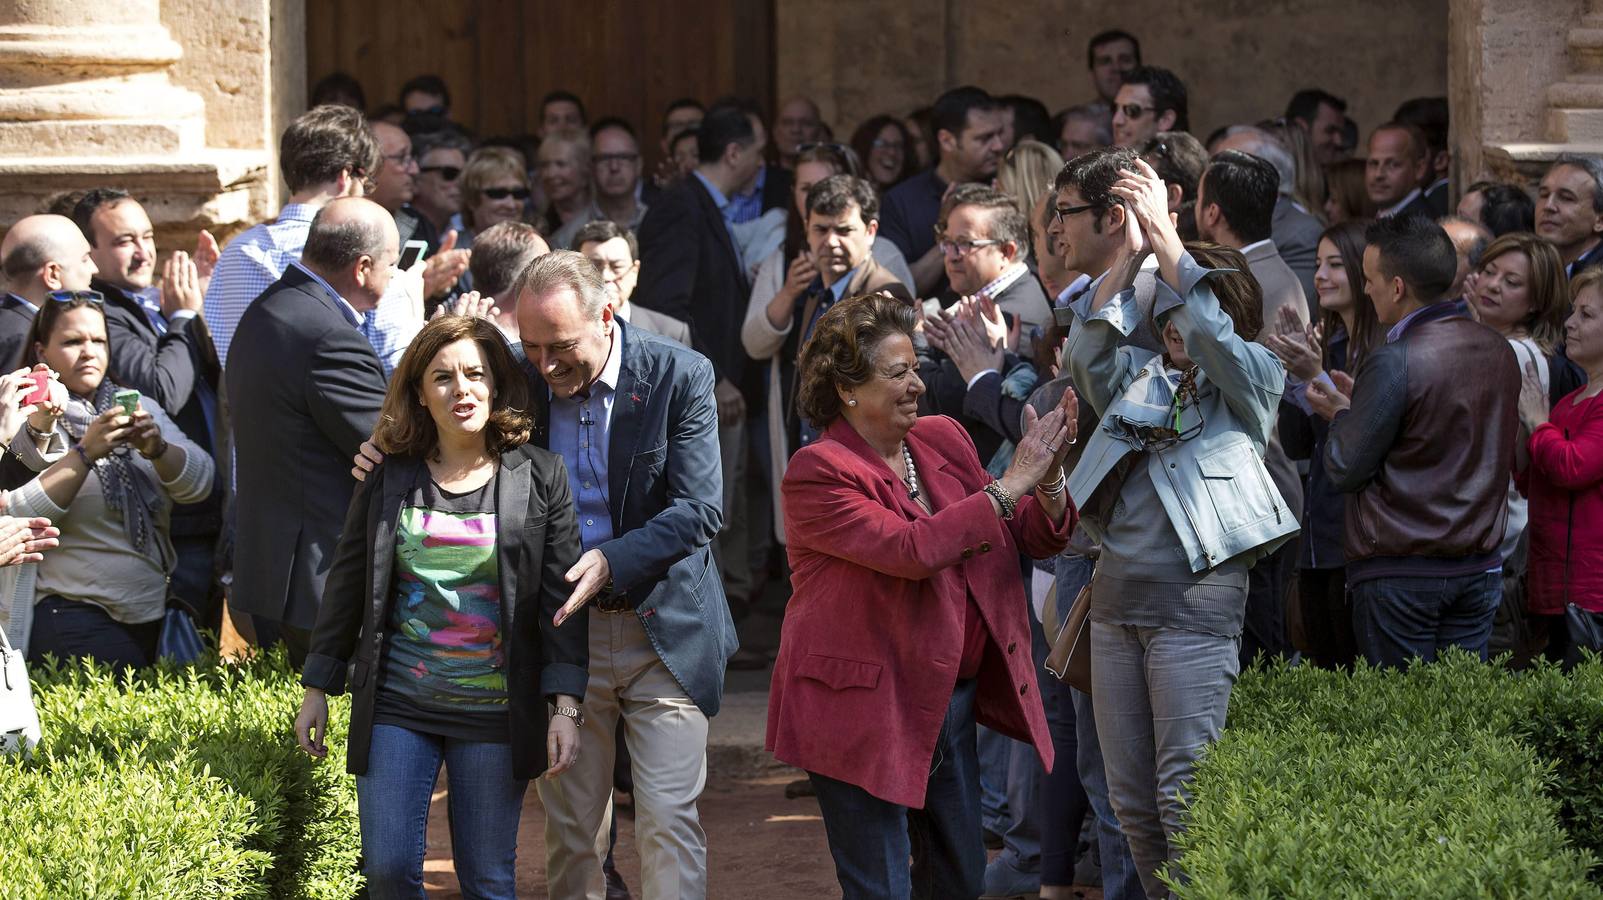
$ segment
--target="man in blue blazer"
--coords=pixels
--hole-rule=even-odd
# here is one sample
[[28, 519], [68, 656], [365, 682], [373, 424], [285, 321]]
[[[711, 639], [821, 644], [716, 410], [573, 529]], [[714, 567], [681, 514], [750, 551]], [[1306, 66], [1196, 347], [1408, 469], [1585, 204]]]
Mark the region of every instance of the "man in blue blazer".
[[710, 546], [722, 523], [722, 482], [713, 366], [705, 357], [613, 318], [602, 281], [593, 265], [579, 253], [556, 252], [537, 259], [524, 274], [518, 302], [519, 329], [529, 368], [549, 389], [550, 402], [540, 411], [537, 440], [565, 458], [585, 551], [569, 575], [576, 589], [558, 619], [590, 602], [590, 682], [584, 701], [581, 759], [567, 776], [539, 784], [546, 815], [547, 876], [551, 896], [603, 898], [602, 855], [607, 845], [616, 729], [624, 719], [633, 764], [636, 838], [646, 899], [706, 897], [705, 839], [695, 805], [705, 781], [707, 721], [720, 707], [725, 663], [738, 643]]
[[706, 780], [707, 719], [720, 709], [725, 664], [738, 642], [710, 545], [722, 525], [722, 481], [713, 367], [706, 357], [613, 317], [601, 277], [592, 263], [576, 252], [556, 251], [537, 258], [522, 274], [516, 316], [537, 404], [535, 441], [565, 459], [584, 553], [567, 575], [575, 590], [557, 617], [559, 622], [589, 602], [590, 681], [582, 705], [581, 751], [572, 771], [538, 785], [546, 814], [547, 878], [551, 897], [603, 899], [602, 861], [608, 847], [616, 731], [625, 725], [634, 778], [635, 828], [645, 899], [706, 897], [705, 837], [695, 805]]

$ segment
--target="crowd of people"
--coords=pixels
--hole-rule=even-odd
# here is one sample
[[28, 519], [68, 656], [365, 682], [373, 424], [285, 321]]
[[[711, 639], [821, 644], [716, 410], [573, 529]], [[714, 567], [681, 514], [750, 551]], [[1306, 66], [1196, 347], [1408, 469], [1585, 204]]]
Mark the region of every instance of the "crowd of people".
[[[128, 670], [180, 653], [187, 628], [284, 646], [306, 689], [294, 734], [308, 754], [326, 755], [329, 695], [352, 695], [346, 767], [356, 779], [368, 895], [422, 897], [424, 825], [438, 771], [448, 770], [455, 871], [469, 896], [510, 897], [522, 800], [538, 784], [552, 897], [630, 897], [613, 861], [618, 804], [632, 803], [645, 898], [706, 897], [708, 846], [696, 811], [727, 668], [772, 669], [767, 745], [817, 799], [843, 895], [847, 897], [1072, 897], [1074, 884], [1099, 883], [1106, 898], [1166, 897], [1194, 764], [1221, 729], [1237, 673], [1264, 658], [1332, 668], [1429, 662], [1446, 649], [1575, 662], [1591, 615], [1603, 615], [1603, 531], [1603, 273], [1603, 157], [1561, 156], [1534, 186], [1478, 180], [1453, 198], [1445, 98], [1409, 98], [1365, 136], [1335, 93], [1303, 89], [1263, 118], [1193, 135], [1182, 77], [1144, 62], [1137, 37], [1110, 30], [1088, 44], [1089, 101], [1052, 114], [1039, 100], [958, 86], [913, 113], [873, 115], [840, 142], [814, 102], [674, 101], [664, 111], [651, 172], [635, 123], [591, 116], [576, 94], [548, 93], [535, 134], [481, 138], [455, 120], [445, 81], [421, 75], [371, 113], [358, 81], [325, 77], [278, 146], [287, 204], [222, 246], [204, 231], [191, 249], [159, 248], [141, 200], [114, 185], [61, 196], [8, 228], [0, 248], [0, 488], [0, 622], [31, 661], [85, 657]], [[1042, 665], [1068, 639], [1086, 677], [1060, 681]], [[1087, 640], [1045, 627], [1073, 604], [1085, 615]]]

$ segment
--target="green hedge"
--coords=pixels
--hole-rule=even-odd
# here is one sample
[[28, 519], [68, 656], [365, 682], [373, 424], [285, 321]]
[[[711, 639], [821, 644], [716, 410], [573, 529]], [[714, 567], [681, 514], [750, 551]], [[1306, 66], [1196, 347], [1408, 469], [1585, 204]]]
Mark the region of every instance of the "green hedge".
[[1546, 664], [1518, 674], [1457, 652], [1433, 665], [1414, 665], [1405, 672], [1359, 668], [1351, 674], [1280, 665], [1244, 673], [1232, 697], [1227, 730], [1199, 765], [1180, 843], [1185, 880], [1170, 883], [1183, 898], [1357, 897], [1603, 897], [1596, 882], [1603, 845], [1603, 665], [1594, 659], [1567, 675]]
[[191, 667], [163, 666], [120, 679], [94, 666], [80, 664], [31, 670], [45, 739], [32, 759], [0, 762], [0, 803], [7, 825], [0, 829], [1, 895], [31, 898], [348, 898], [357, 895], [359, 846], [354, 783], [343, 769], [347, 703], [332, 703], [328, 758], [319, 762], [298, 751], [291, 730], [302, 692], [281, 650], [241, 665], [219, 664], [214, 656]]

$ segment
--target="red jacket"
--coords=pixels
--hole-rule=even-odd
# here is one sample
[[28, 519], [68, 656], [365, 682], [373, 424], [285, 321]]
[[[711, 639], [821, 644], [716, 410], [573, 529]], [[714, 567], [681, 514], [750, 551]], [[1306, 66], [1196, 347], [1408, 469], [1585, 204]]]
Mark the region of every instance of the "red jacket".
[[1561, 615], [1568, 600], [1589, 611], [1603, 612], [1603, 397], [1595, 397], [1576, 405], [1572, 401], [1584, 391], [1584, 387], [1564, 398], [1552, 409], [1550, 422], [1537, 428], [1529, 439], [1530, 464], [1522, 480], [1529, 500], [1529, 557], [1528, 600], [1531, 613]]
[[791, 459], [782, 487], [793, 585], [772, 680], [766, 745], [780, 761], [862, 787], [880, 799], [912, 808], [922, 808], [936, 741], [954, 688], [963, 644], [967, 597], [972, 592], [989, 635], [977, 680], [976, 721], [1034, 746], [1049, 770], [1054, 759], [1032, 661], [1029, 613], [1019, 563], [1020, 550], [1041, 559], [1062, 551], [1077, 518], [1072, 510], [1057, 529], [1031, 496], [1022, 499], [1012, 521], [1000, 520], [982, 486], [990, 482], [968, 434], [950, 417], [921, 417], [905, 439], [935, 515], [930, 515], [909, 498], [905, 486], [847, 422], [839, 420]]

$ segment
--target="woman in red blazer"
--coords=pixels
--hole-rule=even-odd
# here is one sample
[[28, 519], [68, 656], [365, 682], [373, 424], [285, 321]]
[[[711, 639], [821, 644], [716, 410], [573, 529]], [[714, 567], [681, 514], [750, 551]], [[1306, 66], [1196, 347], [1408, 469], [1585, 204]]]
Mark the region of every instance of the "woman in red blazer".
[[1564, 329], [1567, 357], [1585, 370], [1588, 383], [1559, 401], [1549, 412], [1546, 393], [1534, 370], [1526, 372], [1520, 402], [1521, 419], [1531, 432], [1527, 447], [1529, 459], [1521, 484], [1529, 498], [1529, 542], [1528, 601], [1531, 614], [1546, 622], [1550, 641], [1547, 652], [1552, 659], [1574, 661], [1578, 656], [1563, 618], [1570, 603], [1595, 614], [1603, 614], [1603, 399], [1598, 398], [1603, 389], [1603, 270], [1592, 269], [1577, 275], [1572, 284], [1575, 304]]
[[949, 417], [917, 417], [922, 385], [912, 341], [917, 319], [909, 305], [872, 294], [840, 302], [822, 317], [800, 357], [799, 411], [824, 433], [793, 456], [782, 485], [793, 585], [771, 687], [766, 745], [780, 760], [807, 770], [816, 789], [844, 897], [979, 896], [986, 861], [981, 836], [975, 721], [1035, 746], [1049, 769], [1053, 755], [1035, 677], [1019, 554], [1048, 558], [1061, 552], [1077, 518], [1068, 504], [1061, 460], [1075, 436], [1074, 395], [1039, 419], [1026, 411], [1026, 431], [1008, 471], [995, 481], [986, 473], [966, 432]]

